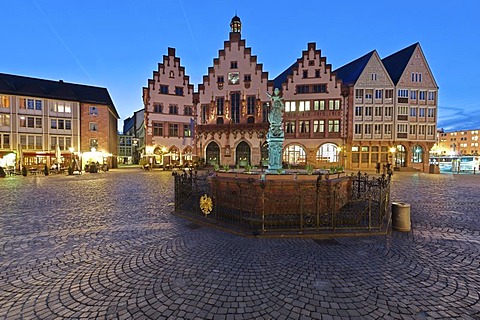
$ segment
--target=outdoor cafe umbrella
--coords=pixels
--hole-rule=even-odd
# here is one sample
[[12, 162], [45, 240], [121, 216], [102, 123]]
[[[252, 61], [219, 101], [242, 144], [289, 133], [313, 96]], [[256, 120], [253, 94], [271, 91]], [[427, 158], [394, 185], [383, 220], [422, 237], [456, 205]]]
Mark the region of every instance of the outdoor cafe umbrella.
[[60, 162], [61, 154], [60, 146], [57, 144], [56, 143], [55, 150], [55, 156], [56, 160], [55, 162], [57, 165], [57, 169], [58, 167]]
[[19, 170], [23, 169], [22, 168], [23, 158], [23, 152], [21, 143], [18, 143], [18, 160]]

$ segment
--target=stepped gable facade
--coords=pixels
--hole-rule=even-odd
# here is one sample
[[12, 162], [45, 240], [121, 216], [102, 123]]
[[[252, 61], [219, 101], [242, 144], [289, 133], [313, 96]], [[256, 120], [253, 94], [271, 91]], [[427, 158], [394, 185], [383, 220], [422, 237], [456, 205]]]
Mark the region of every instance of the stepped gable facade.
[[162, 164], [169, 163], [182, 164], [186, 161], [204, 160], [207, 165], [249, 166], [266, 165], [268, 161], [266, 138], [270, 100], [267, 93], [279, 87], [285, 105], [284, 120], [285, 139], [282, 160], [286, 164], [294, 166], [312, 165], [317, 168], [340, 166], [350, 169], [370, 169], [390, 163], [399, 168], [406, 167], [428, 172], [430, 150], [435, 142], [438, 88], [419, 43], [414, 44], [382, 59], [375, 50], [333, 71], [314, 43], [310, 43], [299, 59], [274, 79], [269, 81], [268, 75], [241, 37], [242, 22], [236, 15], [231, 21], [229, 37], [195, 92], [172, 47], [143, 90], [145, 108], [146, 154]]
[[345, 139], [346, 125], [344, 119], [346, 112], [344, 98], [342, 94], [341, 82], [332, 71], [331, 65], [327, 63], [327, 59], [321, 55], [321, 51], [317, 49], [315, 43], [308, 43], [308, 49], [302, 52], [302, 57], [273, 80], [274, 86], [281, 89], [285, 105], [284, 119], [285, 123], [285, 142], [283, 158], [284, 162], [302, 165], [311, 164], [317, 167], [326, 166], [333, 162], [340, 163], [340, 151]]
[[197, 109], [198, 113], [196, 131], [196, 145], [199, 156], [205, 159], [206, 163], [212, 165], [216, 164], [220, 165], [239, 166], [249, 165], [254, 166], [259, 165], [262, 160], [266, 162], [267, 150], [264, 145], [266, 134], [268, 130], [267, 114], [270, 101], [266, 93], [274, 90], [268, 80], [268, 73], [263, 71], [263, 65], [257, 62], [257, 57], [251, 54], [251, 48], [246, 47], [246, 42], [241, 37], [241, 20], [236, 16], [232, 19], [229, 40], [224, 42], [224, 47], [213, 61], [213, 66], [208, 68], [208, 74], [203, 77], [203, 81], [198, 87], [198, 102]]
[[193, 145], [193, 138], [195, 107], [193, 102], [194, 88], [185, 72], [185, 68], [180, 64], [180, 58], [176, 57], [174, 48], [168, 48], [168, 55], [164, 55], [162, 63], [158, 63], [158, 70], [153, 72], [152, 78], [148, 80], [148, 85], [143, 90], [145, 137], [146, 148], [144, 153], [152, 163], [167, 165], [174, 165], [191, 161], [194, 154]]

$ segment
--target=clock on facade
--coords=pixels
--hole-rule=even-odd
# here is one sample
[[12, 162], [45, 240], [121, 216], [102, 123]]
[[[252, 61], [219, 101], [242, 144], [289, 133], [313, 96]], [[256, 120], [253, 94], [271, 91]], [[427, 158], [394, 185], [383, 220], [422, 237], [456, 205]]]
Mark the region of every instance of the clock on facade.
[[231, 72], [228, 74], [228, 78], [229, 84], [238, 84], [239, 82], [239, 73], [237, 72]]

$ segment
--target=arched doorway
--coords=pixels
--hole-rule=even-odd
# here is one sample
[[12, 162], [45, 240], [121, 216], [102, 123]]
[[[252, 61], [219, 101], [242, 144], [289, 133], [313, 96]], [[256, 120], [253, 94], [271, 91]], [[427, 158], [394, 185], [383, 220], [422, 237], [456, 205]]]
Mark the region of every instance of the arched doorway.
[[169, 157], [164, 159], [169, 162], [167, 163], [166, 164], [173, 167], [175, 166], [178, 166], [180, 163], [180, 155], [178, 147], [172, 146], [169, 150], [168, 154], [164, 156], [168, 156]]
[[414, 163], [422, 163], [423, 161], [423, 148], [419, 145], [415, 145], [412, 149], [412, 157], [411, 162]]
[[250, 146], [244, 141], [242, 141], [237, 145], [235, 154], [236, 158], [236, 165], [243, 167], [246, 165], [250, 165], [251, 164], [250, 157], [250, 152], [251, 154]]
[[402, 145], [397, 145], [396, 149], [395, 158], [395, 167], [405, 167], [406, 165], [407, 153], [406, 148]]
[[164, 161], [164, 154], [165, 154], [167, 150], [166, 147], [156, 147], [153, 152], [154, 155], [152, 164], [165, 164]]
[[188, 146], [183, 150], [182, 155], [182, 161], [184, 165], [191, 165], [193, 160], [193, 152], [192, 148], [189, 146]]
[[283, 161], [291, 165], [305, 165], [306, 163], [306, 154], [305, 150], [301, 145], [293, 144], [285, 148], [284, 152], [283, 153]]
[[316, 156], [316, 160], [319, 162], [338, 162], [338, 148], [335, 144], [331, 143], [326, 143], [322, 145], [321, 145], [318, 150]]
[[211, 165], [220, 164], [220, 149], [217, 143], [212, 141], [212, 142], [209, 143], [206, 149], [206, 161], [208, 165]]

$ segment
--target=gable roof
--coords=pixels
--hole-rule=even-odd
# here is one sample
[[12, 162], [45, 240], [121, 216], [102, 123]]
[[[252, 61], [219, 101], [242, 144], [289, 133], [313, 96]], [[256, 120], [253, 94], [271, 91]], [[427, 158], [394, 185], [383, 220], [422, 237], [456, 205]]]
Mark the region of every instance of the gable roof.
[[407, 65], [415, 50], [419, 44], [418, 42], [405, 48], [382, 59], [382, 61], [386, 69], [395, 85], [397, 85]]
[[333, 73], [336, 73], [337, 78], [342, 80], [343, 84], [349, 85], [350, 84], [355, 84], [358, 79], [366, 66], [370, 60], [370, 59], [375, 52], [375, 50], [372, 51], [357, 59], [333, 71]]
[[298, 61], [297, 61], [294, 63], [284, 71], [275, 78], [273, 80], [274, 88], [277, 88], [282, 89], [283, 82], [284, 83], [286, 83], [287, 79], [288, 76], [293, 74], [293, 70], [297, 68], [298, 66]]
[[76, 101], [84, 103], [102, 104], [107, 105], [118, 119], [120, 118], [108, 91], [106, 88], [63, 82], [62, 80], [58, 81], [48, 80], [28, 77], [8, 74], [0, 73], [0, 93], [16, 95], [30, 96], [34, 97], [72, 101]]

